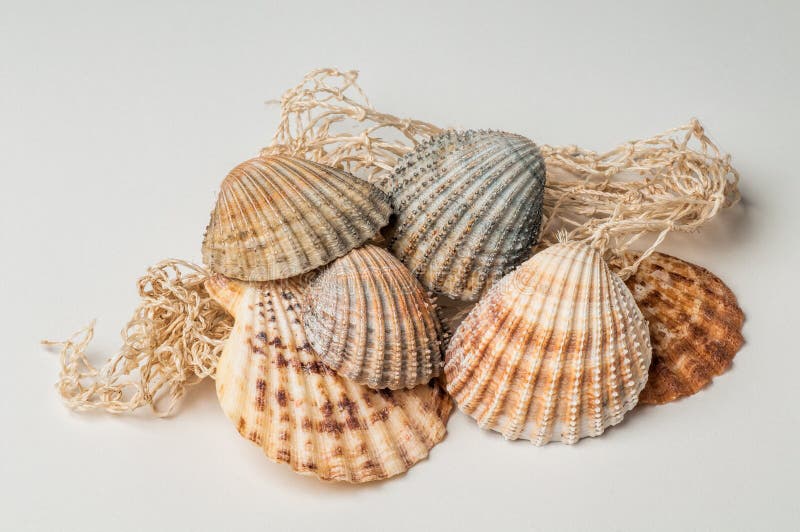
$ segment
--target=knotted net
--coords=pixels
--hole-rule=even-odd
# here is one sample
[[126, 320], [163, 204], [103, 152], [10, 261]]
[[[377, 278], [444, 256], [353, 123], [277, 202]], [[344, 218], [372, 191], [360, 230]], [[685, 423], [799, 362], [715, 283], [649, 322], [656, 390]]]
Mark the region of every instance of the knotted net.
[[[673, 231], [692, 232], [739, 199], [738, 174], [727, 156], [710, 141], [698, 120], [692, 119], [689, 123], [646, 139], [627, 142], [603, 153], [572, 146], [539, 145], [548, 169], [541, 237], [537, 247], [547, 247], [561, 238], [584, 241], [603, 251], [609, 262], [624, 279]], [[94, 323], [64, 342], [45, 342], [60, 347], [61, 370], [57, 388], [67, 405], [76, 410], [99, 409], [114, 413], [130, 412], [147, 405], [160, 415], [171, 414], [188, 387], [215, 373], [216, 362], [233, 321], [202, 287], [210, 272], [192, 263], [171, 259], [150, 267], [138, 282], [141, 303], [122, 332], [123, 347], [99, 370], [90, 363], [85, 352], [94, 332]], [[444, 129], [424, 121], [398, 117], [374, 109], [357, 82], [358, 72], [322, 69], [309, 72], [299, 84], [285, 92], [280, 101], [281, 119], [271, 143], [260, 154], [282, 154], [305, 158], [344, 169], [385, 189], [390, 185], [392, 170], [399, 157]], [[637, 261], [628, 264], [624, 252], [646, 237], [651, 237]], [[159, 407], [163, 398], [168, 403], [164, 409]]]

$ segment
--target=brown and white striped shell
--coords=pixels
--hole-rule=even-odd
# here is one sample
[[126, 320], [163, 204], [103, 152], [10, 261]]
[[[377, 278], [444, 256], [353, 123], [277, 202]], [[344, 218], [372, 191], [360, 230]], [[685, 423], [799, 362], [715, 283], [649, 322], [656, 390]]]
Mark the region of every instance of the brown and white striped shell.
[[261, 283], [246, 283], [215, 275], [206, 284], [209, 293], [235, 317], [235, 324], [218, 363], [216, 378], [217, 393], [222, 409], [235, 425], [241, 435], [258, 445], [271, 460], [288, 464], [297, 472], [313, 474], [324, 480], [362, 482], [383, 479], [402, 473], [427, 456], [431, 448], [443, 439], [452, 403], [442, 388], [434, 381], [406, 391], [374, 390], [340, 377], [320, 362], [306, 338], [298, 312], [307, 284], [299, 278]]
[[440, 374], [442, 361], [441, 328], [434, 304], [428, 294], [402, 263], [384, 249], [371, 245], [355, 249], [328, 265], [310, 286], [304, 316], [305, 329], [310, 342], [323, 362], [342, 376], [376, 389], [387, 388], [391, 389], [412, 388]]
[[270, 156], [248, 160], [232, 170], [222, 183], [217, 203], [207, 228], [203, 245], [203, 261], [214, 271], [240, 280], [259, 281], [287, 278], [318, 268], [362, 244], [378, 232], [388, 221], [391, 209], [385, 194], [375, 186], [337, 169], [305, 160], [282, 156]]
[[508, 439], [525, 438], [539, 446], [553, 440], [573, 444], [583, 437], [600, 435], [609, 426], [617, 424], [637, 403], [637, 399], [646, 382], [651, 355], [647, 325], [624, 283], [608, 267], [599, 252], [581, 243], [565, 243], [551, 246], [527, 261], [492, 288], [459, 326], [446, 352], [445, 377], [448, 390], [460, 408], [478, 421], [480, 426], [500, 432]]
[[397, 226], [390, 249], [429, 290], [463, 300], [477, 300], [483, 291], [528, 257], [537, 238], [542, 215], [542, 205], [545, 180], [545, 164], [536, 145], [524, 136], [494, 131], [448, 131], [418, 146], [416, 150], [400, 159], [394, 170], [391, 183], [392, 204], [397, 216]]
[[[744, 323], [744, 315], [733, 292], [718, 278], [704, 268], [662, 253], [654, 253], [643, 261], [636, 272], [626, 282], [649, 324], [650, 336], [653, 348], [653, 357], [647, 384], [640, 396], [640, 402], [646, 404], [663, 404], [695, 393], [711, 382], [714, 377], [726, 371], [744, 342], [741, 331]], [[637, 256], [629, 253], [629, 260], [635, 260]]]

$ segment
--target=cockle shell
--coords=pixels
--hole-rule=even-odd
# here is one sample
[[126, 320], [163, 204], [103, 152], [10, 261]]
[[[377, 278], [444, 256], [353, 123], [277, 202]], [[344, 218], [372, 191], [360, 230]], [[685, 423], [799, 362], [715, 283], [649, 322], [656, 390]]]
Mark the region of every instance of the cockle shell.
[[[650, 336], [653, 348], [653, 360], [649, 370], [648, 382], [640, 397], [640, 402], [647, 404], [663, 404], [695, 393], [708, 384], [716, 376], [726, 371], [744, 341], [741, 331], [744, 321], [744, 315], [733, 292], [718, 278], [704, 268], [662, 253], [654, 253], [642, 262], [636, 272], [626, 282], [649, 324]], [[634, 254], [628, 254], [630, 261], [638, 257]]]
[[203, 247], [203, 261], [214, 271], [237, 279], [259, 281], [287, 278], [306, 272], [326, 264], [368, 240], [387, 222], [391, 211], [387, 196], [375, 186], [337, 169], [305, 160], [282, 156], [269, 156], [246, 161], [232, 170], [222, 183], [217, 203], [206, 231]]
[[258, 445], [271, 460], [288, 464], [297, 472], [312, 473], [325, 480], [363, 482], [387, 478], [402, 473], [427, 456], [431, 448], [444, 438], [452, 402], [435, 380], [411, 390], [395, 391], [376, 391], [338, 376], [319, 361], [306, 338], [299, 314], [307, 283], [299, 278], [261, 283], [246, 283], [215, 275], [205, 283], [209, 293], [235, 317], [235, 324], [218, 363], [216, 378], [217, 394], [223, 410], [244, 437]]
[[440, 373], [442, 360], [441, 327], [432, 299], [403, 264], [387, 251], [376, 246], [366, 245], [352, 251], [328, 265], [309, 287], [304, 323], [310, 343], [325, 364], [343, 376], [376, 389], [385, 388], [393, 389], [410, 388], [428, 381]]
[[399, 218], [391, 250], [420, 280], [429, 290], [463, 300], [475, 300], [487, 288], [530, 255], [530, 249], [537, 239], [542, 213], [545, 166], [536, 144], [523, 136], [497, 131], [448, 131], [420, 145], [397, 163], [392, 178], [392, 205]]
[[610, 271], [599, 252], [581, 243], [561, 243], [545, 249], [498, 282], [481, 300], [458, 328], [446, 352], [445, 376], [448, 391], [462, 410], [477, 420], [480, 426], [500, 432], [508, 439], [526, 438], [539, 446], [553, 440], [572, 444], [587, 436], [598, 436], [609, 426], [619, 423], [626, 412], [633, 408], [646, 382], [651, 355], [647, 325], [626, 286], [618, 276]]

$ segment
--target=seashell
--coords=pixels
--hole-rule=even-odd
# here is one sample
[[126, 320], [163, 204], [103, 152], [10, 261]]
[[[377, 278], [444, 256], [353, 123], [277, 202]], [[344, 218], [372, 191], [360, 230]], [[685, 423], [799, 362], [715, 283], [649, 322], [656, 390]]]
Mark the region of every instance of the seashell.
[[458, 328], [446, 352], [445, 376], [448, 391], [462, 410], [477, 420], [480, 426], [500, 432], [508, 439], [528, 438], [537, 446], [556, 440], [571, 444], [584, 437], [601, 435], [606, 427], [617, 424], [636, 405], [638, 396], [645, 385], [651, 354], [647, 325], [628, 290], [620, 278], [609, 269], [599, 252], [581, 243], [566, 243], [552, 246], [539, 253], [497, 283], [481, 300]]
[[[626, 282], [644, 316], [648, 320], [653, 353], [647, 385], [640, 396], [640, 402], [646, 404], [663, 404], [695, 393], [708, 384], [716, 376], [726, 371], [744, 342], [741, 332], [744, 321], [744, 315], [733, 292], [718, 278], [704, 268], [662, 253], [654, 253], [642, 261], [637, 271]], [[629, 261], [639, 257], [634, 254], [628, 254]]]
[[217, 395], [224, 412], [236, 426], [240, 434], [260, 447], [271, 460], [288, 464], [297, 472], [313, 474], [324, 480], [363, 482], [387, 478], [402, 473], [427, 456], [431, 448], [444, 438], [452, 402], [435, 380], [411, 390], [394, 391], [376, 391], [338, 376], [319, 361], [306, 338], [299, 314], [306, 282], [299, 278], [260, 283], [246, 283], [215, 275], [205, 283], [209, 293], [235, 317], [235, 324], [218, 363], [216, 378]]
[[304, 323], [309, 341], [323, 362], [342, 376], [373, 388], [411, 388], [440, 374], [443, 355], [441, 344], [442, 329], [432, 299], [404, 265], [387, 251], [376, 246], [368, 245], [356, 249], [331, 263], [314, 281], [309, 288]]
[[476, 303], [453, 299], [443, 295], [438, 295], [435, 301], [437, 306], [438, 312], [445, 334], [451, 333], [457, 329], [460, 324], [474, 307]]
[[417, 147], [415, 151], [401, 158], [393, 172], [392, 206], [399, 217], [391, 250], [420, 280], [429, 290], [463, 300], [475, 300], [487, 288], [528, 257], [537, 238], [542, 215], [542, 204], [545, 179], [545, 164], [536, 145], [524, 136], [494, 131], [448, 131]]
[[232, 170], [222, 183], [217, 203], [206, 231], [203, 247], [203, 261], [214, 271], [237, 279], [260, 281], [287, 278], [318, 268], [362, 244], [374, 235], [387, 223], [391, 210], [387, 196], [375, 186], [337, 169], [305, 160], [282, 156], [270, 156], [246, 161]]

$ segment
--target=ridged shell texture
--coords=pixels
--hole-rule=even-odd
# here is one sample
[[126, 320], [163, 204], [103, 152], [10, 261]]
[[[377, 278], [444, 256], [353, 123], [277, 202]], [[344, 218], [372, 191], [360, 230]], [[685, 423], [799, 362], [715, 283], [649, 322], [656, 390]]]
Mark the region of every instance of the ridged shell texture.
[[606, 427], [619, 423], [626, 412], [633, 408], [646, 382], [651, 355], [647, 326], [629, 291], [619, 277], [611, 272], [598, 252], [580, 242], [553, 245], [527, 261], [492, 288], [459, 326], [446, 352], [445, 376], [448, 390], [462, 410], [477, 420], [480, 426], [500, 432], [508, 439], [526, 438], [539, 446], [553, 440], [572, 444], [584, 437], [601, 435]]
[[322, 266], [360, 245], [377, 233], [388, 221], [391, 209], [385, 194], [376, 187], [351, 175], [333, 168], [301, 159], [279, 156], [250, 159], [232, 170], [222, 183], [217, 203], [207, 229], [203, 246], [203, 260], [214, 271], [237, 279], [259, 281], [288, 278]]
[[744, 321], [744, 315], [733, 293], [720, 279], [701, 267], [662, 253], [654, 253], [642, 262], [636, 273], [627, 280], [627, 284], [649, 324], [653, 353], [648, 382], [640, 397], [640, 402], [647, 404], [662, 404], [696, 393], [728, 368], [744, 342], [741, 331]]
[[290, 465], [294, 471], [313, 474], [324, 480], [363, 482], [387, 478], [402, 473], [427, 456], [431, 448], [443, 439], [452, 402], [435, 380], [408, 391], [376, 391], [338, 376], [319, 361], [306, 338], [298, 311], [306, 288], [305, 282], [297, 279], [260, 283], [244, 283], [216, 275], [205, 284], [211, 295], [235, 316], [235, 324], [219, 361], [216, 378], [217, 394], [223, 410], [243, 436], [262, 448], [270, 459]]
[[411, 388], [440, 374], [442, 362], [441, 328], [432, 299], [406, 267], [387, 251], [376, 246], [366, 245], [352, 251], [330, 264], [312, 283], [308, 292], [308, 302], [304, 316], [305, 329], [310, 342], [324, 363], [343, 376], [374, 388]]
[[529, 256], [531, 247], [536, 241], [542, 214], [542, 203], [545, 180], [545, 165], [536, 145], [524, 136], [496, 131], [448, 131], [419, 146], [415, 151], [403, 157], [396, 166], [392, 181], [392, 205], [399, 218], [391, 250], [420, 280], [426, 288], [456, 299], [476, 300], [484, 290]]

